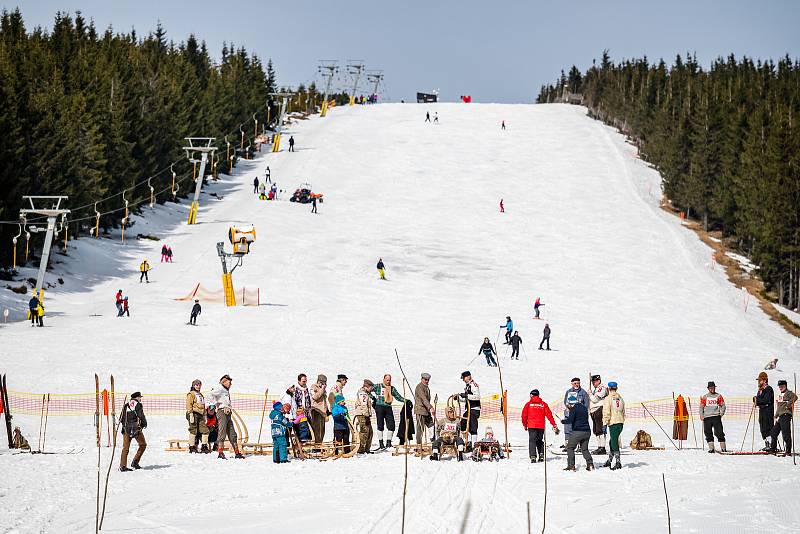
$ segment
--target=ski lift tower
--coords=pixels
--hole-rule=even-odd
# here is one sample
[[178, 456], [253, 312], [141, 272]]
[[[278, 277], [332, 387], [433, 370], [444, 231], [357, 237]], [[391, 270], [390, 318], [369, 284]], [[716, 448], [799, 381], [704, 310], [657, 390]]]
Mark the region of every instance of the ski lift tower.
[[[42, 302], [43, 298], [43, 289], [44, 277], [47, 267], [54, 234], [56, 221], [59, 216], [66, 216], [71, 210], [60, 208], [61, 201], [69, 199], [67, 196], [23, 196], [23, 203], [26, 199], [30, 203], [30, 208], [26, 208], [20, 209], [20, 218], [26, 218], [30, 215], [41, 215], [47, 217], [47, 225], [46, 230], [31, 226], [29, 231], [33, 232], [46, 231], [45, 241], [40, 261], [35, 290], [35, 294]], [[51, 207], [43, 207], [48, 205]]]
[[[199, 207], [199, 199], [204, 177], [205, 168], [210, 154], [213, 155], [217, 148], [211, 145], [215, 138], [201, 137], [187, 137], [188, 145], [182, 148], [186, 151], [187, 159], [194, 164], [200, 162], [200, 168], [198, 176], [196, 178], [196, 187], [195, 192], [191, 206], [188, 220], [188, 224], [192, 225], [196, 223], [197, 214]], [[201, 159], [196, 159], [199, 153]]]
[[358, 84], [362, 73], [364, 72], [365, 66], [363, 61], [350, 60], [347, 66], [348, 72], [354, 79], [354, 83], [352, 92], [349, 99], [349, 105], [351, 106], [355, 104], [355, 100], [357, 92]]
[[283, 122], [287, 107], [288, 99], [294, 96], [295, 92], [290, 92], [285, 92], [270, 93], [269, 96], [280, 97], [281, 99], [281, 103], [275, 131], [273, 137], [272, 152], [279, 152], [280, 148], [280, 144]]
[[328, 108], [328, 100], [330, 92], [330, 89], [333, 77], [338, 71], [338, 67], [335, 60], [320, 60], [320, 64], [318, 67], [318, 71], [322, 77], [326, 79], [324, 98], [322, 103], [320, 116], [325, 118]]
[[367, 77], [368, 81], [374, 83], [373, 96], [374, 94], [377, 100], [378, 89], [379, 85], [384, 78], [383, 71], [379, 70], [375, 70], [377, 71], [372, 71], [367, 73]]

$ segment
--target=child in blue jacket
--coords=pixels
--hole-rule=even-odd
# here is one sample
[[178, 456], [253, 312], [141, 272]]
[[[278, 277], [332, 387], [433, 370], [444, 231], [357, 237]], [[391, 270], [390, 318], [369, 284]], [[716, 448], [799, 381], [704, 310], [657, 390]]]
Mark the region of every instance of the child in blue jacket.
[[[346, 446], [350, 444], [349, 429], [348, 420], [349, 416], [343, 395], [337, 394], [334, 399], [334, 405], [332, 411], [334, 426], [334, 441], [339, 442]], [[343, 449], [343, 452], [350, 452], [349, 449]]]
[[287, 430], [292, 427], [292, 423], [288, 419], [285, 414], [289, 412], [291, 406], [287, 404], [285, 405], [278, 401], [273, 404], [273, 408], [270, 414], [271, 426], [271, 431], [273, 443], [273, 461], [276, 463], [288, 463], [287, 440]]

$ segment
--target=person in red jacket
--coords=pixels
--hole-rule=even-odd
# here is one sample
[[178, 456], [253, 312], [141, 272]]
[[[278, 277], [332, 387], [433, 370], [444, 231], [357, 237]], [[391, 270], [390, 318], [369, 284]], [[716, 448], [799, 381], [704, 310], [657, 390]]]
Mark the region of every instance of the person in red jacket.
[[539, 461], [544, 461], [544, 447], [545, 417], [548, 419], [555, 433], [559, 435], [560, 431], [556, 425], [551, 411], [547, 403], [540, 398], [538, 389], [533, 389], [530, 393], [530, 399], [523, 408], [521, 416], [523, 427], [528, 431], [529, 437], [529, 455], [532, 463]]
[[115, 297], [115, 301], [118, 312], [118, 317], [119, 317], [123, 316], [124, 312], [123, 305], [123, 296], [122, 291], [123, 290], [119, 289]]

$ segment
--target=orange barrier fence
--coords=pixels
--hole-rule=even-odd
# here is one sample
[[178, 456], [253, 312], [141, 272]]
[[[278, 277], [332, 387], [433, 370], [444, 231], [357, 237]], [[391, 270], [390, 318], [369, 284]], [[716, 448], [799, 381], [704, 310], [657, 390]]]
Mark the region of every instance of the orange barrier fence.
[[[92, 416], [95, 410], [95, 400], [93, 392], [81, 394], [50, 394], [49, 416]], [[187, 392], [181, 393], [159, 394], [143, 392], [143, 402], [147, 416], [179, 416], [185, 414], [185, 401]], [[672, 397], [653, 400], [639, 401], [626, 400], [626, 420], [631, 421], [644, 421], [651, 418], [642, 406], [642, 401], [654, 417], [661, 420], [671, 420], [675, 411]], [[9, 401], [12, 415], [41, 415], [43, 394], [8, 391]], [[234, 391], [232, 395], [234, 409], [243, 416], [260, 416], [264, 406], [264, 395], [255, 393], [238, 393]], [[727, 397], [725, 419], [747, 419], [752, 411], [752, 397]], [[481, 398], [481, 419], [502, 419], [500, 394]], [[509, 420], [519, 421], [522, 406], [510, 405], [508, 409]], [[699, 396], [695, 398], [683, 397], [691, 403], [692, 417], [697, 417], [700, 404]], [[564, 403], [560, 400], [549, 405], [557, 419], [563, 413]], [[126, 392], [115, 392], [116, 413], [120, 413]], [[441, 401], [437, 407], [437, 416], [443, 416], [446, 406]], [[275, 401], [280, 398], [275, 395], [269, 395], [267, 409]], [[103, 396], [103, 406], [110, 405], [111, 400], [106, 395]], [[394, 407], [395, 416], [399, 418], [400, 406], [398, 402]], [[353, 411], [353, 400], [348, 400], [346, 405]]]

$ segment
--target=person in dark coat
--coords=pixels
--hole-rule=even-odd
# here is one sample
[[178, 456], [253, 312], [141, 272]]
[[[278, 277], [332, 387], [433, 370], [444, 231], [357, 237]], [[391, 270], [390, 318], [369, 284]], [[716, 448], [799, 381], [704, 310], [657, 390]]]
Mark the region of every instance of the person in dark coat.
[[254, 194], [258, 193], [259, 180], [258, 177], [255, 177], [253, 182], [254, 188]]
[[404, 445], [406, 442], [406, 436], [408, 439], [409, 444], [414, 434], [414, 429], [415, 421], [414, 423], [413, 405], [410, 400], [406, 400], [404, 405], [400, 411], [400, 419], [397, 430], [400, 445]]
[[31, 320], [31, 325], [34, 326], [37, 324], [38, 314], [39, 300], [35, 294], [31, 298], [29, 302], [29, 312]]
[[311, 213], [318, 213], [317, 210], [317, 199], [316, 197], [312, 197], [312, 208]]
[[198, 299], [196, 299], [191, 311], [189, 324], [196, 325], [196, 319], [199, 314], [200, 316], [201, 310], [201, 306]]
[[289, 150], [290, 152], [294, 152], [295, 151], [294, 148], [295, 142], [293, 136], [290, 136], [289, 141]]
[[518, 331], [514, 331], [514, 334], [511, 336], [510, 341], [512, 349], [511, 359], [519, 359], [519, 349], [522, 342], [521, 338], [518, 333]]
[[763, 371], [758, 374], [758, 391], [753, 400], [758, 409], [759, 425], [762, 438], [766, 444], [762, 451], [768, 451], [770, 448], [770, 433], [773, 425], [774, 415], [774, 393], [773, 389], [768, 383], [768, 374]]
[[541, 343], [540, 341], [539, 350], [543, 350], [543, 344], [547, 344], [546, 350], [550, 350], [549, 340], [550, 338], [551, 330], [548, 323], [546, 323], [543, 332], [543, 337]]
[[567, 405], [569, 408], [569, 413], [566, 418], [561, 421], [565, 426], [570, 424], [571, 430], [569, 439], [566, 446], [568, 459], [568, 464], [565, 470], [570, 471], [575, 471], [575, 449], [579, 448], [586, 462], [586, 470], [594, 470], [593, 460], [589, 448], [590, 431], [588, 410], [578, 399], [576, 395], [573, 394], [568, 397]]

